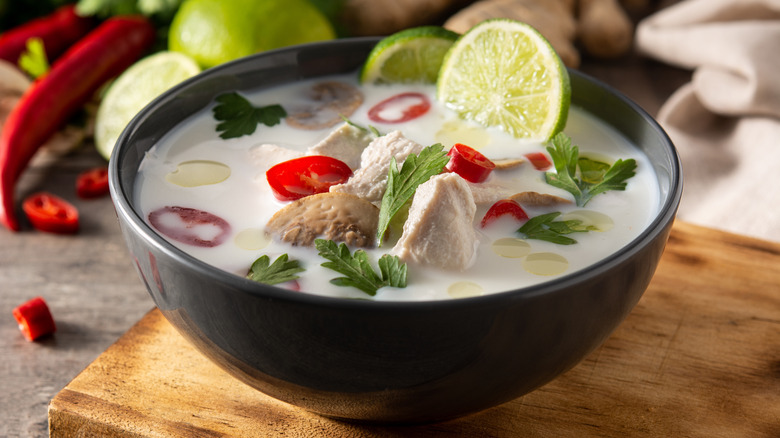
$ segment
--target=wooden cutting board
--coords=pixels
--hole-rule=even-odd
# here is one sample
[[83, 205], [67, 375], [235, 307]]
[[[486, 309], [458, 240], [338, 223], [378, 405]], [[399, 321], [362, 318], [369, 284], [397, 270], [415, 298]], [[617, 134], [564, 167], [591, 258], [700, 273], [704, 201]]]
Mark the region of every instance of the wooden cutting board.
[[158, 310], [153, 310], [68, 384], [48, 405], [50, 437], [90, 436], [113, 437], [192, 437], [255, 436], [404, 437], [408, 436], [539, 437], [780, 437], [780, 245], [677, 222], [658, 270], [642, 300], [609, 340], [570, 371], [537, 391], [495, 408], [454, 421], [414, 427], [369, 426], [333, 421], [274, 400], [234, 379], [196, 352], [166, 321]]

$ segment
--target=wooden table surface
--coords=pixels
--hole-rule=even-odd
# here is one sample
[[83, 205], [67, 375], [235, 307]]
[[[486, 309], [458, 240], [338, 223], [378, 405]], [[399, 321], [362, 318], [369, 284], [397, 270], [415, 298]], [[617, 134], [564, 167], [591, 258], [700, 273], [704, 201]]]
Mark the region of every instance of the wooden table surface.
[[[14, 233], [0, 228], [0, 358], [0, 437], [26, 436], [37, 437], [48, 435], [47, 407], [51, 399], [104, 351], [154, 307], [134, 269], [121, 237], [113, 207], [109, 198], [86, 201], [77, 199], [73, 191], [75, 178], [80, 171], [104, 163], [91, 147], [87, 147], [53, 163], [28, 169], [19, 184], [17, 193], [24, 195], [37, 190], [47, 190], [75, 202], [82, 216], [82, 228], [77, 236], [51, 235], [30, 230]], [[584, 60], [581, 70], [617, 88], [653, 114], [676, 88], [690, 79], [690, 73], [672, 68], [633, 55], [616, 61], [603, 62]], [[43, 296], [48, 302], [59, 329], [54, 336], [35, 343], [24, 341], [12, 316], [12, 308], [37, 295]]]

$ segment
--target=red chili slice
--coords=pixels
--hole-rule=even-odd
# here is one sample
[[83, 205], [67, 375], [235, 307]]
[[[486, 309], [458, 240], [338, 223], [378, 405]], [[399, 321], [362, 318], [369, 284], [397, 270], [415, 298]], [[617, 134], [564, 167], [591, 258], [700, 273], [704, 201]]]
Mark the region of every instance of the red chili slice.
[[94, 198], [106, 195], [109, 191], [108, 176], [108, 168], [105, 166], [83, 171], [78, 177], [76, 183], [76, 194], [81, 198], [87, 199]]
[[[380, 102], [372, 107], [368, 112], [368, 117], [373, 121], [379, 123], [401, 123], [409, 121], [419, 117], [427, 113], [431, 107], [431, 103], [427, 96], [421, 93], [413, 92], [406, 92], [391, 97]], [[390, 118], [388, 115], [395, 116]]]
[[528, 215], [516, 201], [508, 199], [499, 200], [490, 207], [483, 218], [480, 225], [483, 228], [503, 216], [509, 215], [520, 221], [524, 221], [529, 219]]
[[469, 146], [458, 143], [453, 146], [448, 153], [450, 160], [445, 167], [450, 171], [456, 173], [468, 181], [475, 183], [484, 182], [495, 167], [494, 163], [482, 154]]
[[352, 176], [352, 170], [343, 162], [332, 157], [317, 155], [311, 155], [289, 160], [278, 164], [272, 167], [266, 172], [266, 176], [276, 198], [281, 201], [291, 201], [315, 194], [327, 192], [332, 185], [344, 183]]
[[63, 234], [72, 234], [77, 232], [79, 227], [79, 214], [77, 208], [63, 199], [48, 193], [41, 192], [32, 195], [25, 199], [22, 206], [23, 210], [34, 228], [42, 231]]
[[540, 152], [532, 152], [534, 153], [529, 153], [524, 156], [532, 163], [532, 164], [537, 170], [542, 171], [548, 170], [552, 166], [551, 162], [546, 155]]
[[174, 206], [166, 206], [149, 213], [148, 220], [156, 229], [166, 236], [181, 243], [203, 247], [215, 247], [224, 242], [231, 232], [231, 228], [228, 222], [220, 217], [205, 211], [193, 208]]
[[56, 332], [56, 325], [49, 309], [43, 298], [39, 297], [35, 297], [13, 309], [13, 315], [17, 322], [20, 330], [24, 336], [28, 341], [33, 341], [45, 335]]

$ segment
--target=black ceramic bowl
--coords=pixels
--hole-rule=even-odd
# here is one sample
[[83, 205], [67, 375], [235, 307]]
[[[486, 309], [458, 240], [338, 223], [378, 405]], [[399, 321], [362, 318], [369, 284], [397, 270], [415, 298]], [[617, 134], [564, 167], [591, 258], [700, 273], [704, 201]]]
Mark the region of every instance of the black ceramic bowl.
[[575, 365], [612, 333], [641, 297], [651, 279], [664, 248], [681, 195], [681, 167], [674, 147], [657, 123], [641, 109], [615, 91], [579, 73], [571, 71], [573, 104], [584, 108], [607, 122], [644, 150], [655, 168], [661, 193], [660, 211], [645, 231], [623, 249], [587, 269], [537, 286], [480, 297], [432, 302], [377, 302], [322, 297], [265, 286], [215, 268], [178, 250], [147, 225], [132, 202], [138, 166], [147, 150], [176, 124], [210, 104], [215, 96], [227, 91], [254, 89], [322, 75], [353, 71], [360, 66], [377, 39], [350, 39], [295, 47], [245, 58], [207, 71], [165, 93], [139, 113], [122, 134], [110, 162], [111, 192], [125, 238], [145, 285], [162, 313], [198, 350], [235, 377], [270, 396], [325, 416], [368, 421], [416, 423], [449, 419], [493, 407], [538, 388]]

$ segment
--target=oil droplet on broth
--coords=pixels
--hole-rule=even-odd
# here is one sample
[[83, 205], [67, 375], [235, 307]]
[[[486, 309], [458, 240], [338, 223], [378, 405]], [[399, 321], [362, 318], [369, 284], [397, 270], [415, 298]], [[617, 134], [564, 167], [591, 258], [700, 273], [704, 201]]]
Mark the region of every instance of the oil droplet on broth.
[[523, 268], [529, 273], [542, 276], [550, 276], [562, 274], [568, 269], [569, 263], [567, 259], [559, 254], [547, 252], [529, 254], [523, 261]]
[[561, 216], [561, 220], [577, 220], [581, 221], [581, 225], [584, 226], [593, 231], [606, 232], [614, 227], [614, 221], [608, 216], [602, 213], [590, 210], [576, 210], [564, 214]]
[[484, 289], [479, 285], [475, 283], [467, 281], [460, 281], [452, 284], [448, 287], [447, 291], [450, 297], [455, 298], [465, 298], [470, 297], [479, 296], [484, 294]]
[[234, 243], [240, 248], [247, 250], [257, 250], [265, 248], [270, 242], [270, 237], [263, 229], [257, 228], [248, 228], [236, 234], [234, 238]]
[[166, 180], [171, 183], [184, 187], [194, 187], [219, 183], [227, 179], [231, 173], [230, 167], [220, 162], [205, 160], [195, 160], [179, 163], [176, 170], [166, 175]]
[[493, 242], [492, 247], [493, 250], [497, 255], [508, 258], [523, 258], [531, 252], [531, 245], [524, 240], [517, 238], [502, 238]]
[[444, 123], [439, 131], [435, 135], [436, 141], [446, 145], [451, 145], [457, 143], [465, 144], [475, 149], [479, 149], [488, 145], [491, 140], [490, 136], [487, 131], [480, 127], [470, 125], [458, 120], [451, 120]]

